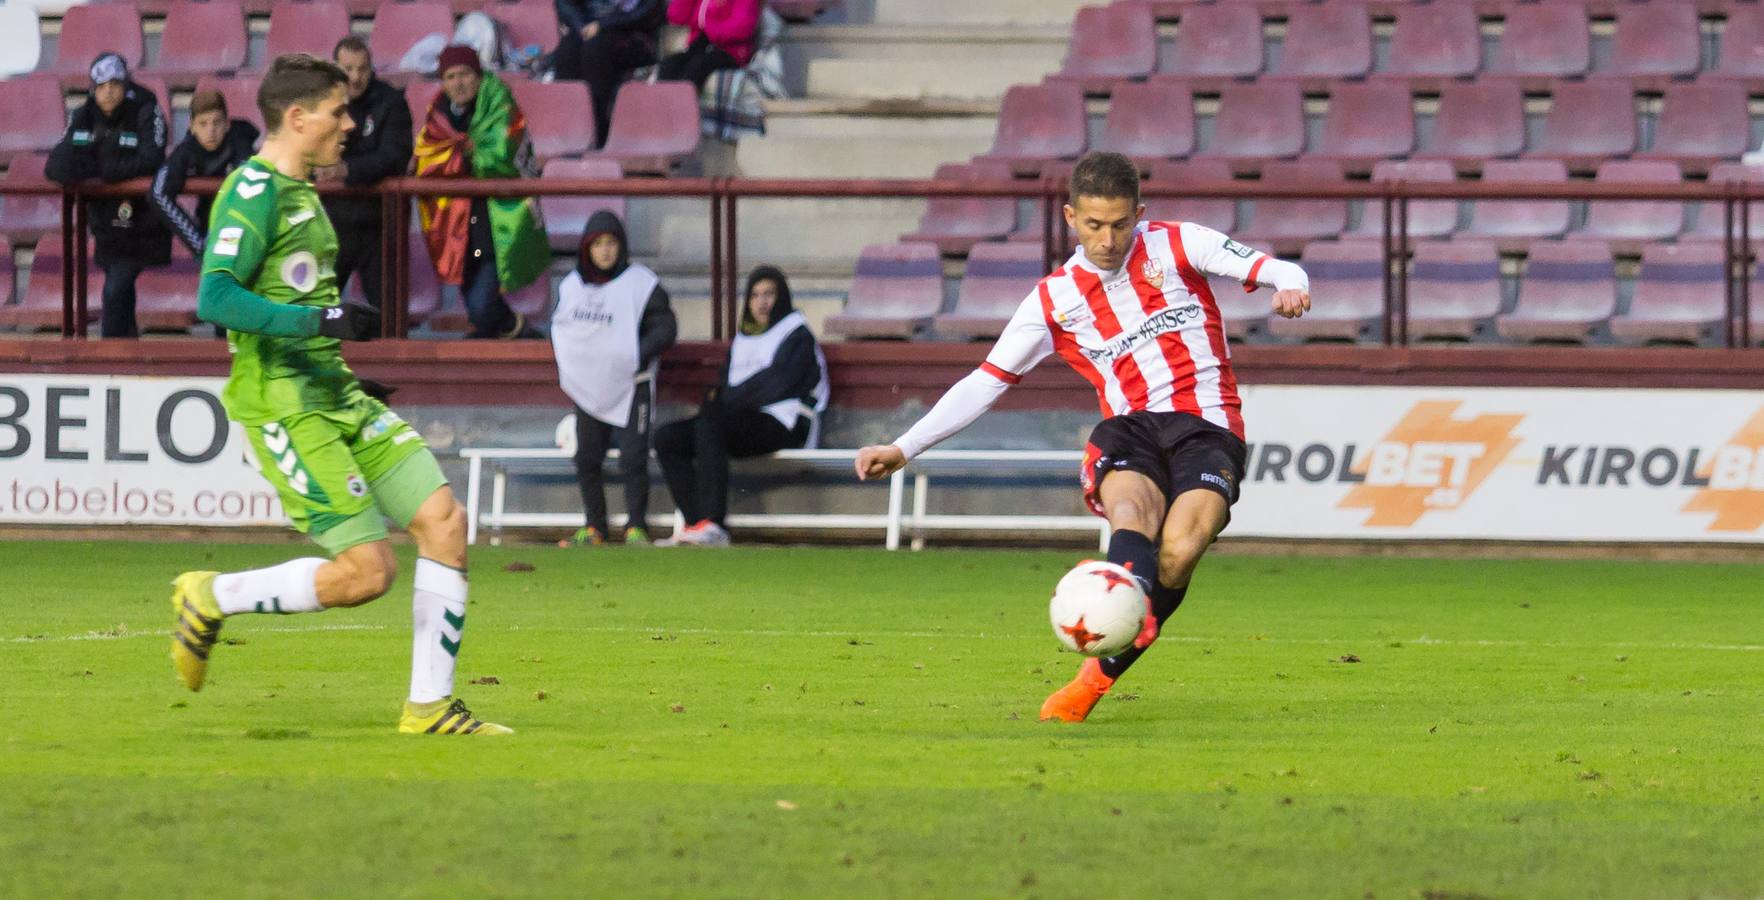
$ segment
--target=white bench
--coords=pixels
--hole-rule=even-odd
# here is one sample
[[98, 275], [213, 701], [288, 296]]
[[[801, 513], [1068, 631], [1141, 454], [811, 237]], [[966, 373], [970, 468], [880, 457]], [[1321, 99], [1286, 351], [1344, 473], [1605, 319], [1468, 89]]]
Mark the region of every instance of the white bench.
[[[728, 517], [728, 525], [737, 528], [769, 528], [851, 530], [882, 529], [886, 549], [899, 550], [903, 530], [910, 532], [912, 549], [923, 549], [927, 532], [966, 530], [1025, 530], [1049, 532], [1097, 532], [1101, 549], [1106, 549], [1109, 533], [1106, 520], [1089, 515], [932, 515], [927, 513], [927, 498], [933, 472], [984, 471], [987, 475], [1007, 471], [1075, 470], [1082, 460], [1081, 454], [1069, 451], [959, 450], [931, 450], [888, 478], [886, 510], [876, 514], [804, 513], [735, 514]], [[463, 448], [458, 453], [468, 461], [467, 509], [468, 517], [468, 543], [475, 543], [480, 526], [489, 526], [492, 544], [499, 543], [503, 528], [534, 527], [560, 528], [580, 524], [581, 513], [511, 513], [505, 508], [510, 464], [528, 464], [543, 470], [573, 471], [570, 452], [558, 447], [536, 448]], [[856, 458], [856, 449], [782, 450], [765, 458], [806, 463], [817, 468], [851, 470]], [[910, 473], [913, 479], [913, 497], [910, 513], [904, 509], [905, 478]], [[490, 476], [490, 501], [487, 513], [482, 509], [482, 485], [487, 468]], [[674, 518], [668, 514], [651, 514], [650, 524], [667, 524]]]

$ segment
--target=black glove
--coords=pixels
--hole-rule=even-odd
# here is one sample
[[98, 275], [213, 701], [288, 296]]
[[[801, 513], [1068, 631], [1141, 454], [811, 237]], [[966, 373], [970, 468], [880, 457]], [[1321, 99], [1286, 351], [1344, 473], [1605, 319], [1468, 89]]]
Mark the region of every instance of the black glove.
[[388, 400], [392, 394], [396, 392], [398, 388], [370, 379], [358, 376], [358, 383], [362, 391], [371, 398], [384, 402]]
[[321, 336], [353, 341], [367, 341], [379, 336], [381, 325], [381, 312], [375, 307], [355, 301], [347, 301], [337, 306], [322, 309], [318, 331]]

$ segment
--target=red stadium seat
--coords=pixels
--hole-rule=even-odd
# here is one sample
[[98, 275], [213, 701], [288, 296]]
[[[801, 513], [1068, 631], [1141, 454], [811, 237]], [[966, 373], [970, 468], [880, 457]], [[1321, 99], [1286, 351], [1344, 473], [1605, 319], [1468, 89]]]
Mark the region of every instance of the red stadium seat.
[[1265, 160], [1293, 158], [1303, 151], [1305, 137], [1301, 90], [1295, 83], [1258, 83], [1225, 85], [1216, 118], [1211, 146], [1197, 158], [1226, 159], [1236, 170], [1257, 171]]
[[1307, 243], [1302, 252], [1302, 263], [1309, 276], [1312, 296], [1328, 298], [1328, 302], [1318, 304], [1300, 318], [1290, 319], [1274, 316], [1268, 319], [1268, 332], [1278, 337], [1317, 338], [1358, 340], [1378, 336], [1382, 329], [1384, 260], [1381, 244], [1367, 239]]
[[1701, 53], [1700, 25], [1694, 4], [1678, 0], [1654, 0], [1646, 3], [1627, 3], [1618, 7], [1615, 33], [1612, 39], [1610, 63], [1598, 74], [1625, 77], [1636, 87], [1656, 91], [1672, 80], [1694, 76], [1700, 67]]
[[[1237, 226], [1236, 201], [1229, 199], [1191, 199], [1178, 198], [1145, 198], [1146, 219], [1152, 221], [1179, 221], [1194, 222], [1228, 234]], [[1221, 160], [1198, 160], [1194, 161], [1166, 161], [1153, 164], [1147, 181], [1156, 186], [1179, 185], [1214, 182], [1228, 182], [1232, 178], [1229, 166]]]
[[1746, 90], [1739, 82], [1720, 81], [1708, 83], [1676, 84], [1665, 87], [1662, 108], [1652, 148], [1636, 158], [1669, 160], [1680, 165], [1690, 174], [1704, 174], [1714, 163], [1738, 157], [1750, 148], [1750, 124]]
[[1492, 80], [1484, 82], [1447, 84], [1441, 89], [1439, 107], [1430, 146], [1418, 155], [1425, 158], [1449, 158], [1460, 171], [1475, 171], [1488, 159], [1514, 156], [1524, 149], [1525, 131], [1522, 93], [1516, 83], [1506, 80]]
[[1228, 82], [1256, 77], [1262, 70], [1264, 51], [1261, 14], [1253, 5], [1240, 4], [1189, 7], [1182, 12], [1171, 56], [1161, 62], [1159, 69], [1162, 76], [1183, 79], [1192, 87], [1213, 90]]
[[1706, 336], [1714, 336], [1726, 315], [1725, 274], [1726, 260], [1723, 248], [1714, 244], [1649, 245], [1641, 249], [1641, 266], [1629, 311], [1611, 319], [1610, 327], [1613, 337], [1636, 341], [1660, 340], [1694, 342]]
[[[923, 242], [935, 244], [941, 253], [949, 255], [964, 255], [979, 242], [997, 240], [1008, 236], [1016, 226], [1016, 200], [1008, 197], [932, 197], [927, 202], [926, 210], [916, 231], [901, 236], [902, 242]], [[945, 164], [937, 168], [933, 178], [939, 182], [1011, 181], [1010, 167], [997, 163], [977, 162], [972, 164]]]
[[880, 244], [865, 247], [856, 263], [853, 281], [844, 311], [824, 320], [829, 333], [852, 337], [909, 338], [927, 325], [941, 308], [943, 297], [942, 261], [936, 247], [929, 244]]
[[1135, 2], [1119, 2], [1104, 6], [1080, 7], [1075, 16], [1065, 61], [1053, 80], [1075, 84], [1088, 93], [1107, 94], [1120, 82], [1145, 78], [1157, 67], [1157, 28], [1149, 7]]
[[1083, 93], [1074, 85], [1066, 84], [1015, 85], [1006, 92], [1001, 105], [993, 148], [981, 158], [1007, 163], [1019, 174], [1034, 175], [1039, 173], [1043, 164], [1049, 160], [1077, 158], [1087, 147], [1087, 127]]
[[617, 161], [626, 173], [664, 175], [697, 152], [701, 136], [698, 94], [691, 84], [683, 81], [650, 83], [632, 80], [621, 86], [617, 95], [604, 147], [588, 155]]
[[[60, 195], [16, 195], [0, 195], [0, 231], [13, 245], [21, 247], [34, 245], [39, 238], [47, 234], [59, 234], [62, 224], [62, 204]], [[0, 176], [0, 182], [41, 181], [43, 176], [47, 153], [24, 153], [13, 156], [4, 176]]]
[[934, 317], [934, 329], [941, 335], [989, 339], [997, 338], [1012, 315], [1048, 270], [1039, 247], [1025, 244], [977, 244], [970, 253], [954, 310]]
[[254, 75], [240, 75], [229, 78], [206, 76], [197, 81], [197, 90], [215, 90], [221, 93], [225, 99], [230, 117], [249, 120], [262, 131], [265, 125], [255, 100], [262, 77]]
[[266, 62], [286, 53], [304, 52], [328, 60], [337, 41], [350, 34], [349, 12], [343, 3], [332, 0], [277, 0], [270, 12], [264, 55]]
[[1717, 61], [1713, 70], [1702, 75], [1701, 79], [1729, 79], [1738, 81], [1751, 93], [1764, 92], [1764, 7], [1753, 4], [1734, 3], [1727, 10]]
[[[1243, 241], [1252, 245], [1266, 247], [1278, 255], [1292, 254], [1311, 241], [1333, 239], [1345, 229], [1348, 201], [1327, 199], [1260, 199], [1253, 202], [1253, 213]], [[1267, 185], [1337, 183], [1343, 180], [1342, 168], [1336, 163], [1317, 160], [1272, 161], [1263, 167], [1261, 181]]]
[[[132, 75], [131, 78], [137, 86], [146, 90], [152, 94], [162, 114], [166, 118], [168, 130], [171, 122], [172, 108], [170, 102], [171, 92], [165, 80], [156, 75]], [[178, 139], [176, 135], [168, 134], [168, 144], [174, 146]]]
[[[594, 212], [607, 209], [624, 218], [626, 214], [626, 199], [621, 196], [540, 196], [540, 204], [551, 247], [556, 252], [576, 254], [584, 227]], [[621, 179], [623, 174], [616, 161], [591, 159], [553, 159], [544, 164], [541, 179]]]
[[1634, 150], [1638, 139], [1633, 95], [1627, 82], [1611, 79], [1597, 79], [1584, 82], [1562, 81], [1554, 87], [1551, 107], [1544, 120], [1542, 137], [1524, 157], [1561, 160], [1573, 171], [1592, 171], [1608, 158], [1629, 156]]
[[[157, 62], [143, 72], [161, 77], [169, 84], [181, 89], [192, 87], [203, 74], [231, 74], [246, 66], [247, 35], [244, 9], [238, 0], [174, 0], [167, 11]], [[166, 114], [170, 116], [170, 106], [165, 106]]]
[[[1566, 232], [1570, 223], [1571, 207], [1566, 200], [1483, 200], [1472, 202], [1470, 222], [1463, 235], [1469, 237], [1493, 239], [1505, 253], [1523, 250], [1533, 239], [1557, 237]], [[1483, 168], [1482, 181], [1488, 184], [1567, 183], [1568, 175], [1565, 165], [1558, 160], [1492, 160]]]
[[1331, 92], [1318, 145], [1306, 153], [1305, 157], [1336, 161], [1351, 173], [1367, 172], [1380, 160], [1409, 155], [1415, 148], [1414, 118], [1408, 86], [1399, 83], [1375, 81], [1363, 83], [1341, 83]]
[[517, 48], [536, 46], [543, 52], [548, 52], [555, 48], [560, 38], [559, 24], [554, 5], [545, 3], [527, 2], [507, 2], [490, 2], [482, 6], [481, 11], [489, 15], [502, 26], [507, 41]]
[[560, 156], [576, 157], [588, 152], [596, 142], [594, 118], [589, 114], [585, 88], [578, 82], [541, 83], [522, 79], [508, 79], [508, 83], [517, 104], [523, 112], [535, 156], [542, 162]]
[[1254, 340], [1267, 333], [1271, 315], [1271, 291], [1262, 288], [1254, 292], [1246, 291], [1241, 283], [1235, 280], [1209, 276], [1207, 282], [1224, 322], [1227, 337], [1239, 341]]
[[[1723, 204], [1718, 202], [1699, 203], [1694, 223], [1684, 234], [1680, 241], [1720, 241], [1724, 240], [1725, 220]], [[1729, 162], [1716, 164], [1708, 173], [1707, 180], [1710, 184], [1744, 183], [1756, 185], [1764, 183], [1764, 167]], [[1764, 238], [1764, 202], [1754, 202], [1750, 204], [1751, 238], [1755, 243]], [[1737, 218], [1739, 209], [1735, 206], [1736, 220], [1734, 224], [1736, 235], [1740, 224]]]
[[1433, 90], [1454, 79], [1471, 77], [1479, 70], [1481, 57], [1480, 25], [1474, 7], [1461, 1], [1402, 6], [1397, 9], [1395, 31], [1390, 44], [1388, 64], [1379, 76], [1406, 80], [1413, 87]]
[[451, 36], [454, 26], [452, 6], [445, 0], [385, 0], [379, 6], [373, 18], [373, 27], [369, 40], [371, 54], [377, 70], [383, 73], [397, 71], [401, 59], [416, 43], [428, 34], [437, 33]]
[[413, 129], [413, 135], [421, 132], [431, 106], [436, 97], [440, 94], [440, 82], [433, 80], [413, 80], [405, 86], [404, 91], [407, 107], [410, 113]]
[[[407, 321], [413, 326], [429, 321], [436, 316], [442, 305], [441, 286], [430, 259], [419, 221], [413, 214], [407, 245], [409, 268], [409, 288], [407, 294]], [[347, 288], [349, 298], [369, 302], [364, 294], [360, 278], [352, 278]], [[456, 324], [465, 322], [464, 314], [458, 314]], [[462, 331], [466, 326], [460, 325], [450, 330]], [[378, 297], [370, 301], [377, 306]]]
[[200, 261], [192, 257], [181, 242], [173, 240], [171, 264], [164, 266], [145, 268], [137, 280], [136, 320], [141, 332], [159, 331], [185, 332], [197, 323], [197, 290], [200, 278]]
[[1488, 73], [1520, 78], [1525, 90], [1546, 90], [1564, 86], [1558, 79], [1585, 75], [1590, 66], [1591, 55], [1590, 27], [1586, 8], [1577, 0], [1551, 0], [1551, 2], [1514, 4], [1507, 10], [1500, 46]]
[[55, 61], [41, 70], [62, 78], [65, 85], [83, 88], [89, 84], [89, 68], [94, 59], [102, 52], [115, 52], [122, 55], [132, 69], [139, 67], [144, 57], [144, 43], [140, 10], [133, 2], [111, 2], [71, 6], [63, 15]]
[[1373, 60], [1371, 21], [1367, 8], [1355, 0], [1338, 2], [1294, 5], [1290, 11], [1286, 34], [1296, 37], [1285, 43], [1279, 71], [1265, 78], [1297, 79], [1306, 90], [1338, 90], [1340, 80], [1364, 77], [1371, 71]]
[[6, 128], [0, 128], [0, 160], [10, 160], [20, 155], [51, 150], [63, 135], [66, 119], [61, 88], [57, 80], [51, 77], [27, 76], [0, 80], [0, 120], [9, 124]]
[[1496, 317], [1496, 331], [1503, 337], [1520, 340], [1557, 340], [1584, 341], [1616, 311], [1615, 275], [1610, 248], [1597, 241], [1569, 241], [1565, 242], [1538, 242], [1531, 245], [1520, 287], [1518, 303], [1513, 312]]
[[[1458, 218], [1458, 202], [1454, 200], [1410, 200], [1408, 207], [1408, 233], [1411, 238], [1436, 238], [1448, 236], [1456, 229]], [[1450, 183], [1456, 180], [1451, 165], [1443, 160], [1396, 161], [1380, 161], [1372, 167], [1371, 178], [1373, 182], [1397, 181]], [[1359, 223], [1351, 234], [1366, 237], [1382, 237], [1384, 220], [1382, 203], [1374, 198], [1364, 202]]]
[[1184, 157], [1193, 152], [1195, 143], [1195, 126], [1192, 97], [1186, 85], [1161, 81], [1121, 83], [1115, 87], [1097, 149], [1123, 153], [1144, 168], [1157, 160]]
[[[59, 234], [46, 235], [37, 242], [25, 290], [18, 304], [0, 308], [0, 327], [12, 327], [20, 332], [61, 330], [63, 313], [61, 238]], [[86, 319], [88, 323], [97, 321], [104, 280], [103, 272], [97, 268], [92, 257], [88, 255], [88, 303]]]
[[1502, 286], [1499, 251], [1492, 242], [1466, 240], [1462, 241], [1425, 241], [1413, 245], [1412, 267], [1407, 280], [1408, 333], [1411, 339], [1444, 338], [1470, 339], [1476, 336], [1478, 326], [1489, 321], [1499, 313], [1502, 303]]
[[[1606, 241], [1620, 254], [1631, 255], [1639, 251], [1643, 242], [1672, 240], [1684, 229], [1685, 203], [1678, 201], [1637, 201], [1609, 200], [1589, 202], [1586, 225], [1572, 236], [1594, 238]], [[1600, 166], [1595, 180], [1599, 182], [1635, 183], [1679, 183], [1683, 178], [1675, 163], [1656, 160], [1612, 160]]]

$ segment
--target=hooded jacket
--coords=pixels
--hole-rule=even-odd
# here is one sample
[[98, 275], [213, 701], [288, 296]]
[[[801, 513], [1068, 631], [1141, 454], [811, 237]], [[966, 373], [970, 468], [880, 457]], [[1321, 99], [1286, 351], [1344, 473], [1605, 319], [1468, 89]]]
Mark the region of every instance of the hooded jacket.
[[[825, 367], [818, 345], [803, 316], [795, 312], [788, 283], [782, 271], [773, 266], [763, 265], [753, 270], [747, 279], [744, 297], [751, 297], [754, 286], [761, 280], [772, 280], [777, 286], [777, 297], [766, 325], [761, 326], [754, 317], [749, 302], [744, 301], [739, 333], [731, 344], [730, 356], [723, 369], [719, 402], [729, 409], [762, 409], [775, 416], [780, 414], [769, 408], [799, 402], [818, 412], [825, 407], [827, 398]], [[739, 357], [744, 361], [751, 358], [747, 344], [776, 344], [769, 361], [751, 372], [746, 364], [735, 370]]]
[[172, 151], [154, 177], [149, 196], [158, 213], [167, 221], [177, 238], [198, 258], [204, 253], [208, 222], [213, 198], [205, 195], [197, 200], [194, 219], [176, 202], [188, 177], [223, 177], [253, 154], [260, 133], [254, 124], [244, 120], [233, 119], [219, 146], [211, 152], [203, 147], [193, 134], [187, 135]]
[[[94, 179], [109, 183], [153, 176], [166, 157], [167, 125], [153, 94], [126, 78], [124, 98], [109, 116], [104, 115], [92, 97], [71, 115], [64, 138], [53, 148], [45, 164], [45, 177], [67, 186]], [[169, 263], [171, 234], [166, 222], [155, 212], [146, 196], [87, 201], [86, 212], [95, 241], [95, 260], [101, 267], [116, 259], [131, 259], [150, 266]], [[45, 110], [44, 115], [60, 112]]]
[[[578, 260], [575, 274], [588, 284], [607, 284], [624, 274], [630, 267], [628, 240], [621, 219], [609, 210], [600, 210], [593, 214], [586, 224], [578, 249]], [[643, 371], [677, 340], [677, 319], [671, 308], [671, 297], [658, 281], [645, 305], [638, 331], [639, 371]], [[612, 269], [602, 270], [592, 264], [589, 248], [594, 239], [603, 234], [612, 234], [619, 241], [619, 253]]]
[[[580, 411], [617, 428], [626, 426], [636, 390], [653, 391], [657, 357], [676, 341], [677, 325], [668, 296], [652, 269], [630, 262], [624, 229], [616, 214], [602, 210], [591, 217], [579, 242], [577, 267], [558, 286], [551, 335], [561, 385]], [[618, 239], [619, 252], [612, 266], [603, 270], [592, 263], [589, 246], [604, 234]]]

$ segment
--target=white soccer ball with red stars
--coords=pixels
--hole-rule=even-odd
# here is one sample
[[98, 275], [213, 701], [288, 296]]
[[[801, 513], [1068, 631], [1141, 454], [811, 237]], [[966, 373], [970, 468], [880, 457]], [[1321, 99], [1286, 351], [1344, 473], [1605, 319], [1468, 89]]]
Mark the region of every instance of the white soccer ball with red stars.
[[1050, 604], [1050, 617], [1054, 633], [1064, 649], [1093, 657], [1109, 657], [1130, 647], [1143, 627], [1148, 609], [1148, 602], [1138, 580], [1126, 568], [1113, 563], [1092, 560], [1082, 562], [1060, 579], [1054, 590]]

